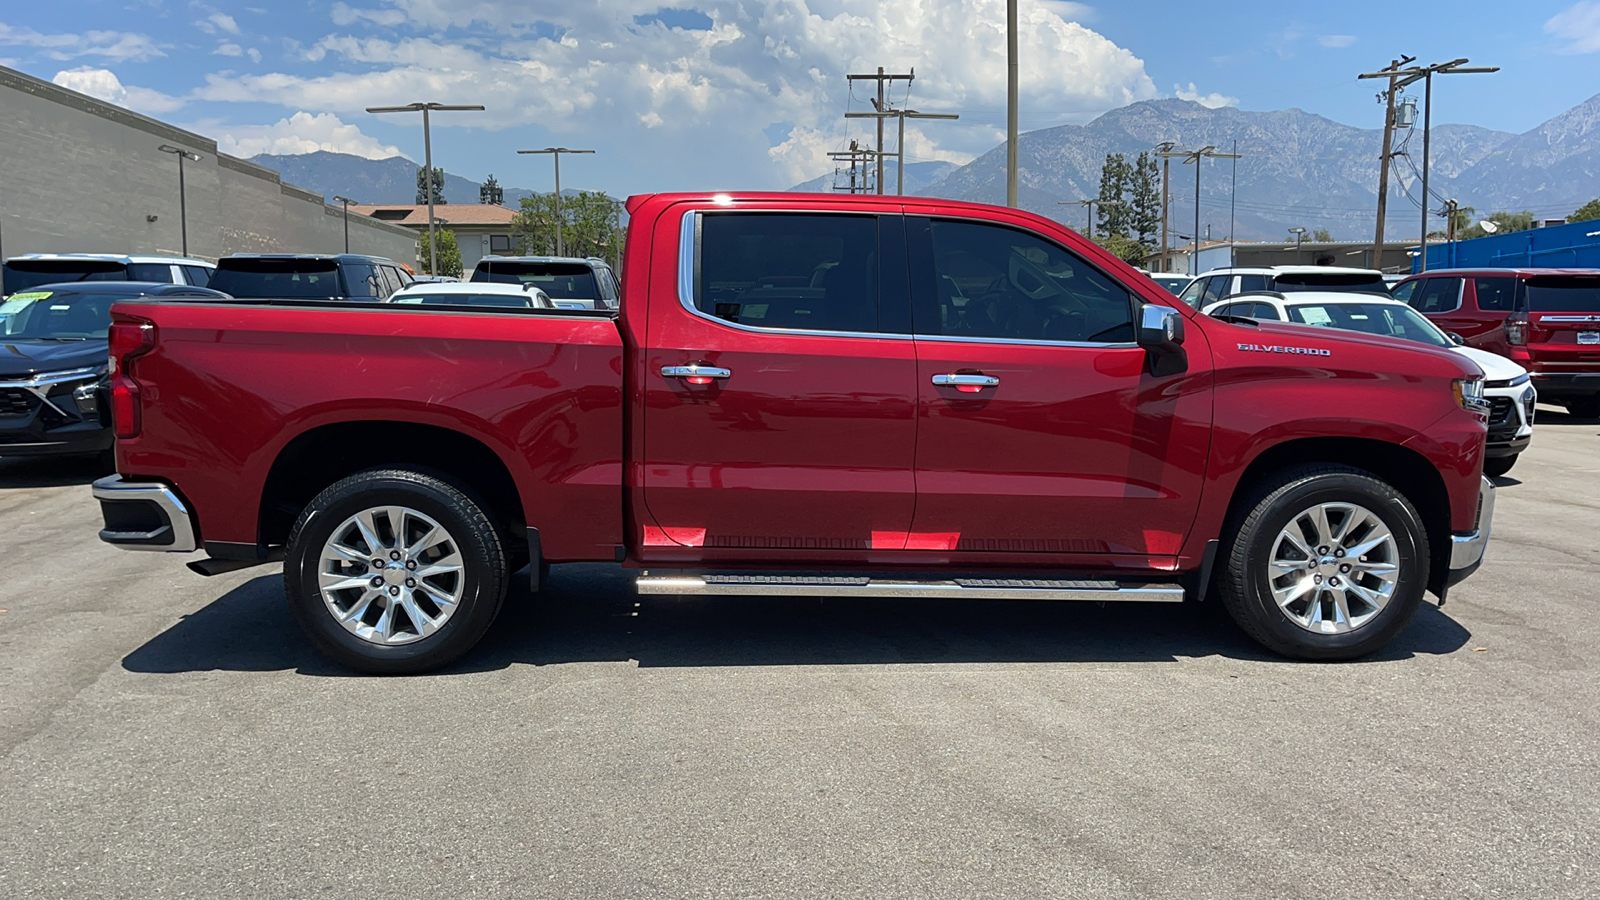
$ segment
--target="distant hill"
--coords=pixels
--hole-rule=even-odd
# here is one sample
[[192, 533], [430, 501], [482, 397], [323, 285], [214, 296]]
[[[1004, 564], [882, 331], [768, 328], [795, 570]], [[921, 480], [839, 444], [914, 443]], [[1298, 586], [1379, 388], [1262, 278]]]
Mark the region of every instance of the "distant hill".
[[[363, 204], [413, 204], [416, 198], [416, 174], [421, 165], [401, 156], [375, 160], [354, 155], [317, 150], [309, 154], [289, 155], [262, 154], [251, 158], [250, 162], [278, 171], [285, 181], [322, 193], [330, 200], [337, 194]], [[446, 171], [443, 197], [451, 204], [478, 204], [480, 184]], [[534, 192], [502, 185], [506, 206], [517, 208], [522, 198]]]
[[[947, 175], [961, 167], [953, 163], [943, 162], [910, 163], [906, 166], [905, 187], [907, 193], [920, 193], [931, 188]], [[848, 186], [848, 166], [843, 166], [836, 173], [823, 176], [790, 188], [793, 192], [832, 192], [838, 187]], [[884, 180], [886, 192], [893, 192], [897, 184], [897, 171], [895, 160], [886, 160]]]

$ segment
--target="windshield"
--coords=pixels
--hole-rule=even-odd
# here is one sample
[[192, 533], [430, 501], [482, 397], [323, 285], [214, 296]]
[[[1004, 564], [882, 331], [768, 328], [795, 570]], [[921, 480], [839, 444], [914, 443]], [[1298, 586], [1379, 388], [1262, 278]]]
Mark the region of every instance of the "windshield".
[[344, 297], [335, 260], [224, 260], [212, 275], [209, 287], [238, 298], [326, 299]]
[[40, 285], [84, 281], [130, 280], [128, 267], [121, 262], [106, 260], [11, 260], [3, 265], [3, 291], [8, 294], [26, 290]]
[[1277, 291], [1285, 293], [1312, 291], [1361, 292], [1385, 295], [1389, 294], [1389, 287], [1378, 273], [1331, 273], [1286, 273], [1277, 275], [1274, 280]]
[[553, 263], [521, 261], [487, 261], [478, 263], [470, 281], [515, 284], [533, 284], [555, 300], [593, 300], [597, 308], [606, 305], [602, 299], [592, 268], [582, 263]]
[[1453, 342], [1423, 316], [1407, 306], [1391, 302], [1366, 304], [1360, 303], [1300, 304], [1287, 306], [1289, 321], [1301, 324], [1342, 329], [1383, 336], [1395, 337], [1439, 347], [1453, 347]]
[[1528, 279], [1526, 287], [1528, 310], [1534, 312], [1600, 313], [1600, 275], [1590, 276], [1538, 276]]
[[43, 292], [19, 292], [0, 303], [0, 339], [19, 340], [82, 340], [106, 338], [110, 322], [110, 311], [113, 304], [135, 295], [124, 294]]

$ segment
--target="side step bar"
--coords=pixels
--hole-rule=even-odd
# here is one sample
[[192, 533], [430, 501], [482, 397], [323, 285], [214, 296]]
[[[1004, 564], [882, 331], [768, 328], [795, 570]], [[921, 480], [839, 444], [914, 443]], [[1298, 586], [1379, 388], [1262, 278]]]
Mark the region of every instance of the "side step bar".
[[714, 595], [960, 599], [1085, 601], [1098, 602], [1182, 602], [1186, 593], [1180, 584], [1126, 584], [1114, 581], [1005, 578], [912, 579], [892, 576], [834, 576], [723, 574], [654, 574], [643, 572], [636, 582], [639, 595]]

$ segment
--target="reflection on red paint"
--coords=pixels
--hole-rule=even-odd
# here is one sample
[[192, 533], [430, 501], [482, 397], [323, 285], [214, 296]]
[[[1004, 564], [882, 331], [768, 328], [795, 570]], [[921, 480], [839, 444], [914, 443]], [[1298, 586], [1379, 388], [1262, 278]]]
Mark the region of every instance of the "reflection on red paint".
[[870, 548], [876, 550], [900, 550], [905, 548], [908, 533], [901, 531], [871, 531]]
[[956, 389], [960, 392], [967, 393], [979, 393], [984, 387], [980, 385], [958, 385]]
[[679, 546], [700, 547], [704, 545], [706, 528], [664, 527], [644, 525], [643, 545], [649, 547], [664, 547]]
[[713, 383], [713, 379], [708, 376], [689, 376], [684, 379], [688, 384], [695, 385], [709, 385]]
[[905, 550], [955, 550], [960, 539], [960, 532], [938, 533], [921, 533], [913, 532], [906, 535]]

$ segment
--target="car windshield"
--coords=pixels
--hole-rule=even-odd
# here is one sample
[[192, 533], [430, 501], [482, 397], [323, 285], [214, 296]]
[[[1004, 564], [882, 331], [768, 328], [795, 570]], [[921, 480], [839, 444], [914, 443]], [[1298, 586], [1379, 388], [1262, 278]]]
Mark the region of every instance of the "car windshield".
[[82, 281], [130, 280], [128, 266], [121, 262], [110, 260], [13, 260], [4, 263], [3, 271], [3, 291], [8, 294], [26, 290], [42, 285]]
[[532, 308], [530, 297], [524, 295], [464, 293], [446, 292], [448, 293], [419, 293], [396, 297], [391, 301], [396, 304], [419, 305], [455, 305], [512, 308]]
[[1588, 276], [1537, 276], [1527, 280], [1526, 295], [1529, 312], [1600, 313], [1600, 275]]
[[109, 331], [111, 305], [135, 296], [124, 293], [67, 293], [44, 291], [24, 291], [12, 295], [0, 304], [0, 340], [75, 340], [104, 339]]
[[474, 270], [471, 281], [534, 285], [556, 300], [591, 300], [597, 308], [604, 305], [593, 270], [587, 265], [580, 263], [547, 263], [523, 261], [482, 261]]
[[341, 286], [336, 262], [332, 260], [301, 259], [291, 260], [229, 260], [222, 261], [212, 276], [209, 287], [239, 298], [325, 299], [341, 297], [346, 294]]
[[1277, 290], [1284, 293], [1313, 291], [1360, 292], [1388, 295], [1389, 287], [1378, 273], [1286, 273], [1275, 275], [1274, 282]]
[[1407, 306], [1394, 303], [1330, 303], [1322, 304], [1308, 303], [1287, 305], [1287, 311], [1290, 322], [1315, 326], [1335, 328], [1404, 339], [1439, 347], [1455, 346], [1448, 337], [1419, 313]]

